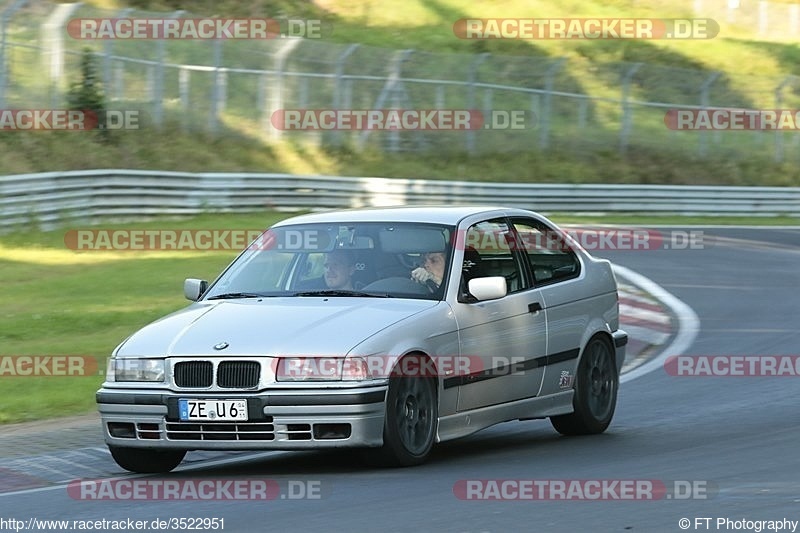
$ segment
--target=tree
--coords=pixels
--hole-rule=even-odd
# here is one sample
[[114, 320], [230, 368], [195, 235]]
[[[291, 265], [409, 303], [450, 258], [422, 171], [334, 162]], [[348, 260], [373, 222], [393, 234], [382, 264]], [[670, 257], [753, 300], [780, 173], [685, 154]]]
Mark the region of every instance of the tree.
[[94, 54], [90, 48], [84, 48], [81, 58], [81, 79], [72, 85], [67, 96], [69, 108], [75, 110], [80, 110], [87, 114], [87, 123], [96, 123], [96, 128], [104, 138], [108, 137], [109, 131], [106, 127], [106, 116], [105, 99], [97, 73]]

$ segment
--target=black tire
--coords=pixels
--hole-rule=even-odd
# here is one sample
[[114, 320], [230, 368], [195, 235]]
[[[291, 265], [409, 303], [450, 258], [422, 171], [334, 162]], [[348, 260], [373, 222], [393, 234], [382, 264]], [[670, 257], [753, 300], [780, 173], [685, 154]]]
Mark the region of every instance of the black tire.
[[111, 454], [116, 463], [121, 467], [132, 472], [141, 473], [163, 473], [171, 471], [180, 464], [186, 454], [186, 450], [160, 450], [144, 448], [136, 448], [109, 446]]
[[550, 417], [553, 427], [560, 433], [566, 435], [582, 435], [603, 433], [610, 424], [614, 414], [619, 384], [619, 379], [614, 355], [610, 343], [604, 336], [594, 336], [587, 345], [578, 367], [573, 401], [574, 413]]
[[[421, 464], [427, 459], [435, 441], [437, 427], [438, 413], [437, 383], [435, 378], [416, 375], [394, 375], [390, 378], [386, 401], [386, 410], [384, 420], [383, 439], [384, 443], [382, 448], [367, 450], [367, 458], [368, 463], [383, 466], [413, 466]], [[397, 368], [424, 368], [421, 356], [411, 356], [404, 357], [404, 363]], [[407, 360], [409, 357], [420, 358], [419, 362]]]

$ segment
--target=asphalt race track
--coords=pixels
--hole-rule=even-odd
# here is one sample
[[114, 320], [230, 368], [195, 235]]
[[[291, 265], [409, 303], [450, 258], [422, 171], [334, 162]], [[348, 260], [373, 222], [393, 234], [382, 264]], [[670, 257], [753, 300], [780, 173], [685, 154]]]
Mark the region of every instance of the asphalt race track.
[[[575, 438], [560, 437], [547, 421], [509, 422], [464, 439], [440, 445], [426, 465], [410, 469], [386, 470], [362, 466], [354, 452], [279, 452], [213, 466], [188, 466], [165, 479], [270, 479], [278, 483], [281, 493], [270, 501], [89, 501], [72, 498], [64, 486], [0, 494], [0, 517], [83, 520], [143, 520], [208, 517], [224, 518], [224, 531], [556, 531], [560, 532], [689, 531], [756, 531], [741, 520], [800, 520], [800, 377], [669, 376], [660, 361], [656, 369], [622, 383], [615, 421], [604, 435]], [[800, 351], [800, 229], [703, 228], [702, 249], [595, 252], [654, 281], [693, 309], [700, 321], [691, 325], [693, 342], [681, 351], [664, 355], [717, 356], [797, 355]], [[575, 480], [601, 480], [639, 483], [636, 487], [693, 487], [686, 491], [627, 499], [486, 501], [459, 498], [467, 480], [504, 480]], [[319, 489], [320, 499], [289, 499], [289, 484], [301, 482]], [[687, 529], [678, 524], [682, 518], [689, 520]]]

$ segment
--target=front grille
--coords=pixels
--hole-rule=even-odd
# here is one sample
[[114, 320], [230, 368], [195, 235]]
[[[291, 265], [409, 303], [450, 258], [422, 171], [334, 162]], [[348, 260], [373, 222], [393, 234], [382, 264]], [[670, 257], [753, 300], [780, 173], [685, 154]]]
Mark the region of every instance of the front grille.
[[170, 440], [219, 441], [271, 441], [275, 439], [274, 428], [271, 417], [265, 421], [252, 423], [178, 423], [166, 422], [166, 437]]
[[174, 368], [175, 383], [178, 387], [189, 388], [207, 388], [212, 385], [213, 377], [213, 364], [209, 361], [189, 361], [187, 362], [178, 362]]
[[237, 388], [242, 389], [253, 388], [258, 385], [261, 367], [258, 362], [250, 361], [226, 361], [220, 363], [217, 372], [217, 385], [222, 388]]

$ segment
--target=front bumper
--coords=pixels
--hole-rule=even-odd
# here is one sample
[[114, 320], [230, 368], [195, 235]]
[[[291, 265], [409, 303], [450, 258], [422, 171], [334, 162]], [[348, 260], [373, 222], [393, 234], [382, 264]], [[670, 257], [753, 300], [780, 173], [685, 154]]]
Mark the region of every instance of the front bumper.
[[[376, 447], [382, 445], [385, 407], [386, 385], [365, 387], [328, 389], [321, 388], [222, 394], [217, 393], [154, 391], [103, 388], [98, 391], [96, 397], [103, 427], [104, 438], [108, 445], [124, 447], [165, 448], [192, 450], [295, 450], [344, 447]], [[246, 399], [248, 403], [248, 422], [180, 422], [177, 403], [180, 398], [199, 399]]]
[[614, 341], [616, 364], [618, 373], [620, 372], [625, 361], [626, 355], [626, 346], [628, 342], [628, 334], [623, 330], [619, 329], [612, 334]]

